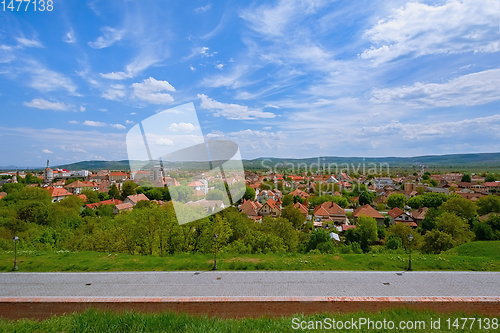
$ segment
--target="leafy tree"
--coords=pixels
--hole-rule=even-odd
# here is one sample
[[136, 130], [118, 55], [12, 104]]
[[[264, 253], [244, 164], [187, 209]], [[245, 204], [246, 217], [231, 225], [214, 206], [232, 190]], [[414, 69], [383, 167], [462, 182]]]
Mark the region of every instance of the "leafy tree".
[[472, 202], [462, 197], [449, 196], [451, 197], [440, 206], [446, 212], [452, 213], [470, 222], [475, 218], [477, 213], [476, 210], [476, 205]]
[[363, 191], [359, 196], [359, 204], [362, 206], [366, 204], [372, 205], [374, 197], [374, 193], [366, 191]]
[[111, 198], [108, 193], [102, 192], [97, 193], [99, 201], [103, 201], [110, 200]]
[[475, 221], [474, 225], [473, 226], [473, 231], [476, 236], [476, 239], [480, 241], [491, 240], [495, 239], [495, 236], [492, 228], [489, 224], [485, 222]]
[[406, 198], [404, 194], [394, 193], [390, 195], [389, 196], [387, 200], [387, 204], [390, 209], [397, 207], [401, 209], [404, 209]]
[[215, 189], [207, 192], [206, 199], [209, 200], [223, 200], [225, 196], [224, 197], [224, 192], [223, 192], [219, 190]]
[[462, 179], [461, 177], [461, 182], [469, 182], [470, 184], [471, 180], [471, 175], [469, 174], [463, 174]]
[[440, 206], [444, 202], [448, 200], [449, 196], [443, 193], [424, 193], [426, 194], [416, 196], [411, 198], [407, 201], [407, 205], [414, 209], [417, 209], [423, 207], [427, 207], [431, 208], [432, 207], [436, 208]]
[[81, 194], [85, 195], [87, 199], [86, 203], [96, 203], [100, 201], [98, 196], [98, 192], [90, 188], [84, 188], [81, 192]]
[[306, 220], [305, 216], [300, 212], [300, 210], [290, 205], [282, 209], [281, 216], [291, 222], [294, 227], [294, 228], [298, 229], [303, 228], [305, 220]]
[[108, 194], [111, 198], [116, 199], [120, 198], [120, 194], [118, 189], [116, 185], [117, 184], [113, 184], [109, 187]]
[[361, 242], [360, 241], [360, 237], [361, 237], [359, 230], [355, 228], [351, 228], [347, 230], [346, 231], [344, 235], [346, 244], [357, 243]]
[[125, 200], [128, 196], [133, 195], [137, 194], [136, 193], [137, 184], [134, 183], [136, 182], [130, 181], [123, 183], [122, 188], [121, 200]]
[[499, 197], [495, 195], [490, 195], [488, 196], [479, 198], [476, 203], [478, 207], [478, 211], [479, 215], [484, 215], [488, 214], [492, 212], [500, 213], [500, 197]]
[[143, 187], [153, 187], [153, 183], [147, 179], [142, 179], [138, 182], [138, 186]]
[[103, 217], [104, 216], [111, 217], [114, 215], [113, 210], [114, 205], [109, 205], [105, 204], [107, 205], [101, 205], [95, 209], [96, 215], [99, 216]]
[[391, 234], [388, 239], [386, 243], [386, 247], [389, 249], [395, 250], [401, 248], [402, 246], [402, 241], [400, 237], [394, 234]]
[[438, 254], [451, 248], [455, 245], [451, 235], [445, 232], [438, 230], [433, 230], [426, 233], [423, 239], [423, 244], [421, 250], [425, 253]]
[[492, 182], [496, 181], [496, 178], [494, 174], [487, 174], [485, 178], [485, 182]]
[[287, 194], [283, 196], [282, 205], [284, 207], [292, 205], [294, 203], [294, 199], [292, 195], [288, 194]]
[[283, 217], [273, 218], [268, 216], [263, 219], [262, 226], [262, 231], [267, 232], [265, 233], [273, 234], [281, 238], [288, 252], [293, 252], [297, 250], [298, 244], [298, 233], [295, 229], [291, 222], [287, 219]]
[[83, 217], [95, 217], [96, 215], [96, 213], [91, 209], [87, 207], [86, 207], [82, 210], [81, 215]]
[[306, 251], [309, 252], [315, 249], [319, 250], [323, 253], [332, 253], [334, 249], [333, 243], [330, 236], [328, 232], [322, 228], [319, 228], [311, 233], [309, 241], [307, 246]]
[[177, 186], [169, 188], [170, 195], [172, 199], [173, 200], [184, 203], [189, 201], [192, 197], [194, 192], [192, 188], [187, 186], [184, 186], [180, 185], [182, 186]]
[[[390, 226], [387, 230], [386, 236], [387, 240], [393, 235], [397, 236], [401, 239], [403, 247], [406, 249], [411, 245], [412, 248], [418, 248], [420, 245], [420, 234], [414, 230], [409, 226], [403, 223], [399, 223]], [[413, 235], [413, 239], [411, 243], [408, 239], [409, 234]]]
[[459, 245], [463, 243], [468, 242], [472, 240], [475, 235], [470, 231], [469, 226], [464, 219], [452, 213], [445, 212], [439, 216], [435, 219], [437, 229], [448, 234], [452, 237], [455, 246]]
[[248, 200], [254, 200], [256, 197], [256, 192], [252, 187], [248, 186], [246, 186], [245, 194], [243, 195], [243, 199]]
[[441, 209], [431, 207], [427, 212], [424, 219], [423, 220], [420, 227], [423, 234], [424, 234], [428, 231], [432, 230], [436, 228], [436, 223], [435, 221], [436, 217], [440, 216], [444, 211]]
[[378, 239], [385, 239], [386, 234], [386, 230], [385, 226], [377, 226], [377, 231]]
[[500, 240], [500, 215], [490, 214], [489, 217], [484, 221], [489, 225], [490, 225], [494, 233], [494, 237], [496, 240]]
[[361, 215], [356, 222], [356, 229], [358, 230], [360, 237], [360, 245], [364, 252], [369, 252], [369, 245], [377, 241], [378, 237], [377, 223], [375, 219], [367, 216]]

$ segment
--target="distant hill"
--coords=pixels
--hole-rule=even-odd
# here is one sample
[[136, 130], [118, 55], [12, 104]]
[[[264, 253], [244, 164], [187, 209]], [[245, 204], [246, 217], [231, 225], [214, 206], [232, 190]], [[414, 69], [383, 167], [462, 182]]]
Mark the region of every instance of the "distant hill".
[[[493, 170], [500, 170], [500, 153], [479, 153], [475, 154], [464, 154], [432, 155], [409, 157], [382, 157], [378, 158], [344, 157], [329, 156], [299, 159], [287, 158], [260, 158], [249, 160], [243, 160], [244, 169], [255, 169], [268, 170], [281, 162], [284, 167], [286, 163], [292, 163], [296, 168], [299, 164], [308, 166], [308, 170], [313, 164], [317, 166], [318, 160], [322, 169], [324, 165], [333, 164], [337, 164], [340, 168], [347, 163], [350, 166], [355, 165], [355, 167], [364, 163], [368, 169], [370, 163], [374, 163], [378, 166], [382, 163], [387, 163], [392, 168], [414, 168], [423, 165], [427, 168], [448, 169], [470, 169], [479, 168], [486, 171], [489, 168]], [[128, 159], [121, 161], [83, 161], [75, 163], [54, 166], [70, 170], [109, 170], [126, 171], [130, 170]], [[183, 168], [190, 169], [198, 169], [202, 164], [194, 162], [183, 164]], [[9, 166], [7, 167], [0, 167], [0, 170], [15, 170], [17, 166]], [[33, 170], [40, 170], [44, 167], [29, 169]], [[18, 167], [19, 171], [26, 169]], [[176, 167], [175, 163], [169, 166]]]

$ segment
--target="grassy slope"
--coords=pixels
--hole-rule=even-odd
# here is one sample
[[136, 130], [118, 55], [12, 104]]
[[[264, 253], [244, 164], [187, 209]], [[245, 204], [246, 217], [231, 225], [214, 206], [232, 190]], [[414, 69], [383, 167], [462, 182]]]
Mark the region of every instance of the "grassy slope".
[[[18, 254], [18, 261], [19, 271], [45, 272], [58, 271], [162, 271], [195, 270], [210, 270], [213, 266], [213, 255], [183, 254], [164, 257], [120, 254], [110, 254], [94, 252], [61, 252], [23, 252]], [[408, 263], [408, 255], [403, 252], [391, 254], [344, 254], [322, 255], [294, 254], [268, 254], [240, 255], [222, 254], [218, 255], [218, 270], [377, 270], [390, 271], [405, 270]], [[466, 244], [439, 255], [425, 255], [416, 253], [412, 254], [412, 265], [414, 270], [500, 271], [500, 241], [495, 242], [477, 242]], [[7, 272], [12, 270], [13, 264], [13, 252], [2, 252], [0, 256], [0, 272]]]

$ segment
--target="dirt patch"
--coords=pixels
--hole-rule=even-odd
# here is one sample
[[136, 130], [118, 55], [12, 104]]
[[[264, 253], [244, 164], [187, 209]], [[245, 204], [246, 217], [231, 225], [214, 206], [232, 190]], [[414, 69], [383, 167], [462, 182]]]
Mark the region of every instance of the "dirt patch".
[[337, 255], [332, 258], [335, 260], [343, 260], [343, 258], [339, 256], [337, 256]]

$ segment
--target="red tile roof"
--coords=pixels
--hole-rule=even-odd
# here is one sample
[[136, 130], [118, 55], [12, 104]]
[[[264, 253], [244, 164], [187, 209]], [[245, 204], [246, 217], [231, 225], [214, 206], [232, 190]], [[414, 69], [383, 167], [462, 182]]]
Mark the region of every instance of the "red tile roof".
[[136, 204], [140, 201], [145, 201], [143, 200], [149, 201], [149, 200], [145, 195], [141, 193], [142, 194], [133, 195], [129, 195], [127, 198], [135, 204]]
[[124, 203], [116, 205], [116, 209], [120, 210], [129, 209], [133, 207], [134, 206], [130, 203]]
[[321, 208], [325, 210], [328, 214], [329, 215], [346, 215], [345, 210], [339, 206], [339, 205], [332, 201], [333, 202], [325, 202], [315, 208], [314, 213], [317, 216], [316, 211], [320, 209]]
[[376, 210], [368, 204], [364, 205], [365, 206], [360, 207], [353, 212], [353, 216], [357, 218], [363, 215], [374, 218], [379, 218], [383, 219], [384, 217]]
[[399, 216], [405, 212], [398, 207], [396, 207], [394, 208], [387, 213], [393, 218], [395, 218]]
[[69, 192], [66, 189], [62, 188], [47, 187], [46, 189], [48, 190], [52, 197], [55, 197], [68, 196], [73, 194]]
[[118, 205], [124, 203], [120, 200], [116, 199], [110, 199], [108, 200], [107, 200], [96, 203], [87, 204], [86, 207], [93, 209], [102, 205]]

